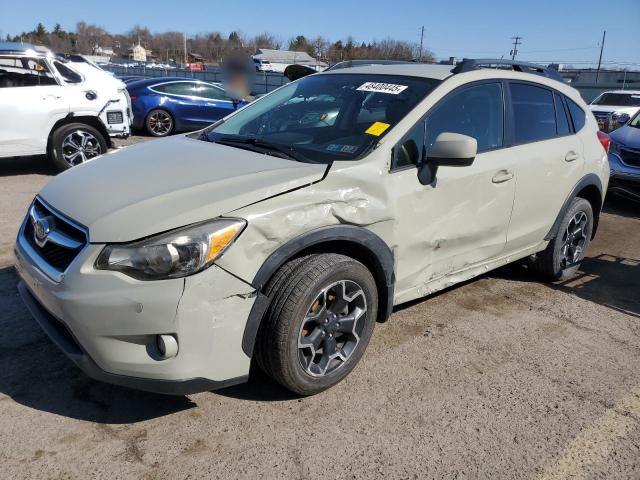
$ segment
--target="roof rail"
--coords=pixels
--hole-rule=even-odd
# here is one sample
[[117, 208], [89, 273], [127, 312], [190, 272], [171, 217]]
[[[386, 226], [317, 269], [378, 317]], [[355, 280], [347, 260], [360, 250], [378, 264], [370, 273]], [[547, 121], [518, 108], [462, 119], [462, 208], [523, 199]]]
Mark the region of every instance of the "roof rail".
[[455, 74], [471, 71], [484, 68], [500, 68], [500, 66], [509, 66], [512, 70], [527, 73], [535, 74], [559, 81], [564, 83], [564, 79], [555, 69], [531, 63], [512, 60], [496, 59], [464, 59], [450, 71]]

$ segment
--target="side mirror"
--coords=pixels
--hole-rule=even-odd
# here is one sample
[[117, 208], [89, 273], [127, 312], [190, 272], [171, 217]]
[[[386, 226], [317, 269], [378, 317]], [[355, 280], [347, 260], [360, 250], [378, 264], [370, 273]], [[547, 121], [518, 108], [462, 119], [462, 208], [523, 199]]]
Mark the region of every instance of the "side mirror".
[[438, 167], [442, 166], [455, 167], [471, 166], [477, 154], [477, 140], [466, 135], [448, 132], [444, 132], [439, 134], [434, 143], [428, 149], [426, 153], [426, 159], [418, 172], [418, 178], [422, 185], [428, 185], [434, 182]]

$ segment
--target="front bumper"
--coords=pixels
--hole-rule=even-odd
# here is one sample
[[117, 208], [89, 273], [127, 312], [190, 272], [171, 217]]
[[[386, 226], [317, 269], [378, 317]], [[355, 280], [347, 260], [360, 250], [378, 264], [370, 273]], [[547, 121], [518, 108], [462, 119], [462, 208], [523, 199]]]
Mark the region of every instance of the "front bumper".
[[[71, 264], [60, 281], [52, 279], [38, 267], [40, 260], [31, 258], [21, 243], [20, 235], [16, 247], [16, 268], [22, 280], [19, 290], [25, 304], [37, 321], [58, 347], [88, 375], [101, 381], [159, 393], [183, 394], [214, 389], [243, 382], [248, 378], [250, 359], [241, 348], [246, 321], [256, 298], [253, 288], [215, 265], [192, 277], [160, 281], [138, 281], [119, 273], [94, 270], [93, 265], [103, 246], [89, 244]], [[162, 359], [156, 345], [157, 335], [172, 335], [178, 340], [178, 354], [172, 358]]]
[[610, 153], [608, 157], [610, 168], [610, 177], [608, 189], [609, 192], [615, 193], [640, 201], [640, 167], [633, 167], [625, 164], [618, 155], [614, 153]]

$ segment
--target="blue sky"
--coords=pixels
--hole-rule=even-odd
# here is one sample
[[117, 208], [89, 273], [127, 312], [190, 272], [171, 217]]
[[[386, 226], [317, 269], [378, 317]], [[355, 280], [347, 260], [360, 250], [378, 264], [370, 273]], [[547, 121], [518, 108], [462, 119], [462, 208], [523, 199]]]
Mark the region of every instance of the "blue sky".
[[439, 0], [351, 1], [324, 0], [311, 2], [303, 0], [239, 1], [196, 0], [180, 1], [157, 0], [152, 2], [130, 0], [126, 2], [83, 0], [0, 0], [0, 35], [15, 34], [31, 29], [40, 21], [49, 29], [57, 22], [67, 29], [73, 29], [76, 22], [81, 20], [99, 25], [114, 33], [123, 33], [136, 24], [144, 25], [154, 32], [175, 30], [193, 34], [206, 31], [220, 31], [227, 34], [234, 29], [250, 35], [268, 31], [285, 40], [296, 34], [311, 36], [322, 35], [332, 40], [343, 39], [350, 35], [358, 41], [368, 41], [388, 37], [417, 42], [420, 38], [420, 26], [425, 25], [425, 45], [441, 59], [449, 56], [486, 57], [509, 56], [511, 36], [518, 35], [524, 37], [519, 56], [522, 60], [543, 61], [560, 61], [578, 65], [597, 62], [602, 31], [607, 30], [604, 57], [606, 63], [630, 64], [629, 67], [640, 69], [640, 42], [637, 37], [640, 26], [640, 0]]

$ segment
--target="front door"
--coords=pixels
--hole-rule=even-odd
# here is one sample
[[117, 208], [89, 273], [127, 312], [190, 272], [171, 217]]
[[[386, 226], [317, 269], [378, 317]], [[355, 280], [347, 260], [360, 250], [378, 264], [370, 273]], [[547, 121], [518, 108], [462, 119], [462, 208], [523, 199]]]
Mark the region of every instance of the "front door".
[[[515, 182], [512, 159], [504, 148], [504, 107], [502, 82], [493, 82], [474, 85], [456, 90], [443, 99], [394, 149], [394, 161], [389, 180], [390, 190], [389, 197], [395, 199], [394, 212], [396, 220], [396, 301], [401, 302], [429, 293], [426, 283], [499, 256], [503, 253], [515, 192]], [[461, 133], [475, 138], [478, 142], [478, 154], [470, 167], [439, 167], [435, 181], [430, 185], [423, 185], [418, 181], [416, 165], [421, 162], [423, 141], [428, 148], [441, 132]]]

